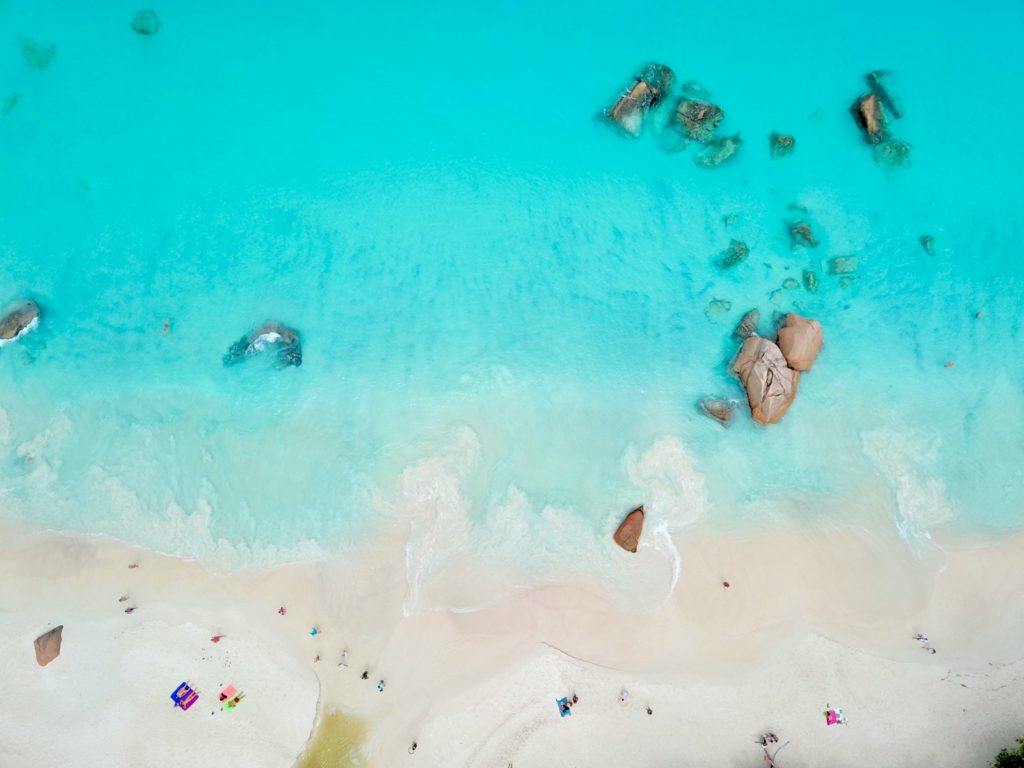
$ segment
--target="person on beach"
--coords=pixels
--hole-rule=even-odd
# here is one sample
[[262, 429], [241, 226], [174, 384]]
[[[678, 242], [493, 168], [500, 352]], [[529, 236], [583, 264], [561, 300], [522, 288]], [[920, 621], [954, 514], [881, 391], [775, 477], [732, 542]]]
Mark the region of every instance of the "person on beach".
[[368, 670], [364, 670], [364, 671], [361, 676], [361, 679], [366, 680], [370, 679], [369, 678]]
[[128, 607], [123, 611], [127, 614], [132, 614], [136, 609], [136, 607]]
[[309, 634], [312, 636], [317, 636], [320, 632], [320, 631], [318, 627], [314, 626], [315, 627], [312, 627]]
[[574, 692], [571, 697], [571, 700], [572, 704], [577, 704], [579, 699], [576, 693]]
[[646, 709], [646, 713], [649, 715], [653, 715], [653, 710], [649, 705]]
[[410, 746], [408, 752], [411, 754], [415, 752], [418, 747], [417, 741], [413, 741]]
[[385, 687], [385, 682], [383, 679], [378, 682], [378, 691], [382, 693]]
[[343, 650], [341, 654], [340, 659], [338, 663], [338, 667], [347, 667], [347, 657], [348, 653], [347, 650]]
[[625, 703], [628, 698], [629, 694], [627, 689], [623, 688], [620, 693], [620, 703]]
[[283, 616], [286, 614], [286, 610], [284, 606], [281, 606], [278, 610], [279, 615]]

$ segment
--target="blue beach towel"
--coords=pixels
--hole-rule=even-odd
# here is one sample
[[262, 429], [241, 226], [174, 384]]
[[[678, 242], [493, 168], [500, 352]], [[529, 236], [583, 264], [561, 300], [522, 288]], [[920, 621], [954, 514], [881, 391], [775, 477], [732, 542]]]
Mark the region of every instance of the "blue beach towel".
[[563, 698], [556, 700], [561, 718], [571, 714], [571, 709], [568, 703], [568, 697], [563, 697]]

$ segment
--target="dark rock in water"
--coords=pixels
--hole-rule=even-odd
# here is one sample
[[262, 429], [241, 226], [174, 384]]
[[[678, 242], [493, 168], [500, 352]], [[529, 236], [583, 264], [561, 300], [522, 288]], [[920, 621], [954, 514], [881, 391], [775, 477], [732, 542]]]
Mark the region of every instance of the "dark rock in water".
[[731, 302], [723, 299], [714, 299], [710, 301], [705, 313], [709, 320], [716, 321], [725, 315], [731, 308]]
[[889, 135], [885, 117], [878, 96], [870, 92], [859, 97], [851, 107], [851, 113], [855, 121], [862, 131], [865, 141], [870, 144], [877, 144], [888, 139]]
[[727, 400], [707, 397], [700, 400], [698, 405], [702, 412], [714, 419], [724, 426], [728, 426], [736, 410], [736, 406], [734, 402]]
[[789, 367], [794, 370], [804, 372], [810, 370], [822, 346], [823, 336], [822, 325], [816, 320], [808, 319], [794, 313], [789, 313], [784, 317], [783, 326], [779, 331], [778, 346], [786, 360]]
[[276, 358], [276, 367], [298, 366], [302, 365], [302, 353], [299, 335], [295, 330], [276, 322], [266, 324], [233, 344], [223, 359], [224, 366], [230, 366], [264, 350], [267, 345], [279, 345]]
[[855, 256], [834, 257], [829, 262], [829, 273], [835, 275], [847, 275], [856, 271], [859, 264], [859, 259]]
[[719, 263], [723, 269], [728, 269], [740, 263], [746, 259], [749, 254], [749, 248], [746, 243], [735, 239], [732, 239], [728, 248], [721, 253]]
[[818, 284], [818, 279], [816, 273], [810, 270], [805, 270], [803, 273], [803, 283], [806, 290], [812, 293], [816, 293]]
[[20, 93], [11, 93], [4, 101], [2, 108], [0, 112], [3, 116], [7, 116], [14, 109], [20, 98]]
[[51, 65], [57, 54], [57, 48], [55, 43], [47, 42], [39, 42], [23, 36], [20, 40], [21, 51], [24, 58], [31, 67], [42, 70], [47, 68]]
[[151, 9], [143, 9], [138, 12], [133, 19], [131, 25], [132, 29], [139, 34], [146, 36], [155, 34], [159, 29], [160, 25], [158, 17], [155, 11]]
[[770, 156], [774, 159], [784, 157], [792, 153], [795, 148], [795, 138], [790, 135], [786, 135], [772, 132], [769, 137], [770, 151]]
[[45, 666], [58, 657], [60, 653], [62, 641], [62, 633], [63, 625], [59, 625], [53, 629], [37, 637], [34, 642], [34, 646], [37, 663], [41, 666]]
[[791, 248], [799, 247], [817, 247], [819, 243], [815, 238], [809, 224], [802, 221], [787, 223], [788, 232], [791, 244]]
[[779, 347], [768, 339], [752, 335], [746, 339], [732, 367], [746, 390], [748, 401], [753, 419], [763, 425], [779, 421], [788, 409], [796, 395], [800, 374], [789, 367]]
[[699, 167], [708, 168], [714, 168], [731, 158], [737, 153], [743, 142], [737, 133], [736, 135], [711, 141], [694, 157], [694, 161]]
[[722, 217], [722, 221], [725, 226], [730, 226], [736, 223], [739, 217], [735, 214], [727, 214]]
[[661, 103], [674, 81], [674, 73], [667, 66], [651, 63], [634, 77], [634, 84], [628, 88], [605, 114], [615, 125], [627, 134], [634, 137], [639, 137], [647, 112]]
[[759, 310], [755, 308], [747, 312], [743, 317], [737, 326], [734, 331], [734, 336], [744, 339], [748, 337], [756, 334], [758, 324], [760, 317]]
[[893, 140], [887, 140], [875, 145], [873, 153], [875, 163], [887, 169], [892, 169], [909, 165], [911, 146], [908, 142]]
[[709, 102], [683, 98], [678, 103], [674, 117], [674, 123], [677, 129], [686, 137], [706, 144], [711, 141], [716, 130], [724, 117], [723, 111], [717, 106]]
[[644, 507], [641, 505], [629, 513], [617, 529], [613, 536], [615, 542], [626, 551], [634, 553], [637, 551], [640, 535], [641, 537], [644, 520]]
[[684, 82], [681, 86], [681, 92], [686, 96], [697, 99], [707, 100], [710, 96], [710, 91], [698, 82], [693, 80]]
[[0, 320], [0, 346], [16, 339], [31, 331], [37, 326], [41, 312], [38, 306], [34, 301], [29, 300], [20, 303], [6, 312]]
[[872, 94], [876, 95], [884, 108], [890, 112], [895, 119], [901, 119], [902, 115], [881, 79], [888, 74], [882, 70], [877, 70], [869, 73], [864, 77]]
[[935, 243], [934, 237], [930, 235], [922, 235], [919, 239], [920, 244], [927, 254], [931, 256], [935, 255], [934, 247]]

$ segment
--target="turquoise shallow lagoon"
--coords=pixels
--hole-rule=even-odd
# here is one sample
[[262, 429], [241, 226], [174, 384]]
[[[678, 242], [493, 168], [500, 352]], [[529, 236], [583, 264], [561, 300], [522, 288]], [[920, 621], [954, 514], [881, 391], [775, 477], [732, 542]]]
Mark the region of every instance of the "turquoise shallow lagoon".
[[[542, 568], [560, 558], [602, 568], [607, 533], [628, 506], [646, 500], [655, 532], [677, 532], [699, 520], [724, 529], [780, 525], [895, 527], [912, 545], [939, 528], [1008, 531], [1024, 523], [1024, 360], [1020, 355], [1024, 301], [1022, 103], [1012, 88], [1024, 73], [1018, 49], [1024, 21], [1019, 3], [689, 4], [661, 2], [539, 3], [201, 3], [170, 0], [156, 7], [162, 28], [149, 38], [131, 32], [136, 4], [0, 2], [0, 301], [34, 297], [45, 313], [38, 331], [0, 350], [0, 513], [53, 528], [104, 534], [231, 568], [341, 552], [381, 524], [409, 530], [410, 568], [422, 577], [467, 549]], [[799, 311], [824, 323], [826, 347], [782, 423], [757, 429], [743, 411], [727, 431], [695, 410], [701, 395], [743, 396], [727, 369], [735, 322], [756, 306], [768, 331], [773, 311]], [[645, 61], [671, 65], [679, 82], [698, 81], [726, 111], [723, 133], [743, 135], [741, 154], [713, 171], [695, 167], [692, 151], [663, 152], [656, 117], [639, 140], [624, 139], [596, 117]], [[891, 87], [905, 113], [893, 133], [912, 144], [912, 166], [891, 172], [876, 167], [848, 112], [868, 70], [891, 69]], [[269, 318], [288, 322], [303, 334], [304, 364], [279, 371], [263, 359], [224, 369], [220, 358], [237, 338]], [[817, 249], [791, 249], [784, 222], [802, 214], [791, 206], [806, 207], [822, 242]], [[725, 273], [714, 262], [733, 236], [751, 244], [748, 261]], [[20, 40], [55, 43], [49, 67], [29, 66]], [[860, 260], [855, 282], [827, 275], [827, 260], [847, 254]], [[767, 135], [777, 130], [797, 136], [796, 152], [771, 160]], [[817, 293], [781, 286], [807, 269], [820, 273]], [[724, 316], [707, 316], [716, 298], [730, 303]], [[918, 244], [925, 233], [935, 236], [934, 256]]]

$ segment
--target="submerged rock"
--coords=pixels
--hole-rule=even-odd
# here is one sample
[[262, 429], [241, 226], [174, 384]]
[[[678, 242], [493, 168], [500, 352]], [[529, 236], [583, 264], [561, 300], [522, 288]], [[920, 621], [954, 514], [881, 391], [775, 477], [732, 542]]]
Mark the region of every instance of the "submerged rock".
[[802, 372], [810, 370], [820, 350], [823, 338], [822, 327], [818, 321], [805, 318], [795, 313], [789, 313], [784, 317], [783, 326], [779, 332], [778, 345], [790, 368]]
[[855, 256], [843, 256], [834, 258], [829, 261], [829, 273], [835, 275], [847, 275], [856, 271], [859, 264], [859, 259]]
[[935, 240], [933, 236], [925, 234], [921, 236], [919, 239], [920, 244], [926, 253], [930, 256], [935, 256]]
[[880, 101], [877, 95], [872, 92], [859, 97], [851, 107], [851, 113], [855, 121], [860, 128], [866, 142], [870, 144], [877, 144], [889, 138], [885, 115], [882, 110]]
[[62, 641], [62, 633], [63, 625], [60, 625], [36, 638], [34, 642], [34, 647], [37, 663], [41, 666], [45, 666], [58, 657], [60, 653]]
[[158, 17], [155, 11], [151, 9], [144, 9], [139, 11], [134, 17], [131, 24], [132, 29], [139, 34], [146, 36], [155, 34], [159, 29], [160, 25]]
[[734, 239], [732, 239], [728, 247], [720, 254], [719, 265], [724, 269], [730, 268], [740, 263], [746, 259], [749, 254], [749, 248], [745, 242]]
[[727, 400], [707, 397], [702, 399], [697, 403], [701, 411], [724, 426], [728, 426], [736, 410], [735, 402]]
[[710, 97], [710, 91], [697, 81], [689, 80], [681, 84], [681, 91], [684, 95], [699, 99], [706, 100]]
[[790, 135], [781, 134], [774, 132], [769, 136], [770, 156], [774, 159], [782, 158], [792, 153], [795, 148], [795, 138]]
[[0, 112], [3, 116], [7, 116], [14, 108], [17, 104], [20, 98], [20, 94], [15, 92], [10, 94], [4, 101]]
[[0, 346], [19, 338], [35, 329], [38, 325], [41, 312], [35, 301], [27, 300], [16, 305], [0, 318]]
[[706, 101], [683, 98], [679, 102], [675, 110], [674, 123], [678, 130], [686, 137], [706, 144], [711, 141], [716, 130], [724, 117], [724, 113], [718, 106]]
[[889, 111], [896, 120], [901, 119], [902, 114], [881, 79], [889, 74], [882, 70], [876, 70], [866, 74], [865, 79], [871, 92], [877, 97], [885, 109]]
[[812, 230], [809, 224], [803, 221], [796, 221], [798, 222], [787, 223], [787, 229], [790, 239], [791, 248], [799, 247], [817, 247], [819, 243], [815, 238]]
[[759, 423], [768, 424], [778, 422], [788, 409], [796, 395], [800, 374], [789, 367], [779, 347], [769, 340], [756, 336], [746, 338], [733, 365], [734, 369], [745, 389], [752, 416]]
[[644, 509], [642, 505], [630, 512], [623, 521], [613, 535], [614, 541], [625, 550], [633, 553], [637, 551], [639, 540], [642, 533], [644, 518]]
[[886, 140], [876, 145], [873, 152], [873, 156], [875, 163], [887, 169], [892, 169], [909, 165], [911, 146], [908, 142], [896, 140]]
[[756, 334], [757, 327], [760, 317], [759, 310], [755, 308], [747, 312], [743, 317], [737, 326], [734, 331], [734, 336], [743, 339]]
[[816, 293], [818, 285], [818, 278], [815, 272], [810, 270], [805, 270], [803, 273], [803, 283], [806, 290], [812, 293]]
[[783, 282], [782, 287], [788, 290], [792, 290], [796, 289], [800, 287], [800, 283], [794, 278], [786, 278]]
[[634, 76], [634, 84], [623, 93], [612, 107], [606, 111], [606, 117], [629, 136], [638, 137], [642, 129], [644, 119], [650, 109], [654, 108], [662, 101], [674, 82], [674, 74], [669, 67], [652, 62], [644, 68], [642, 72]]
[[276, 367], [298, 366], [302, 365], [302, 353], [299, 335], [295, 330], [276, 322], [271, 322], [265, 324], [255, 331], [243, 337], [233, 344], [223, 359], [223, 365], [229, 366], [240, 362], [248, 357], [263, 351], [267, 345], [280, 345], [276, 357]]
[[713, 299], [709, 303], [705, 313], [709, 320], [716, 321], [726, 314], [731, 308], [731, 302], [723, 299]]
[[708, 142], [704, 148], [694, 156], [694, 161], [699, 167], [708, 168], [714, 168], [731, 158], [737, 153], [743, 142], [739, 134]]
[[47, 68], [51, 65], [57, 54], [57, 48], [55, 43], [36, 41], [23, 36], [20, 40], [21, 51], [24, 58], [31, 67], [42, 70]]

